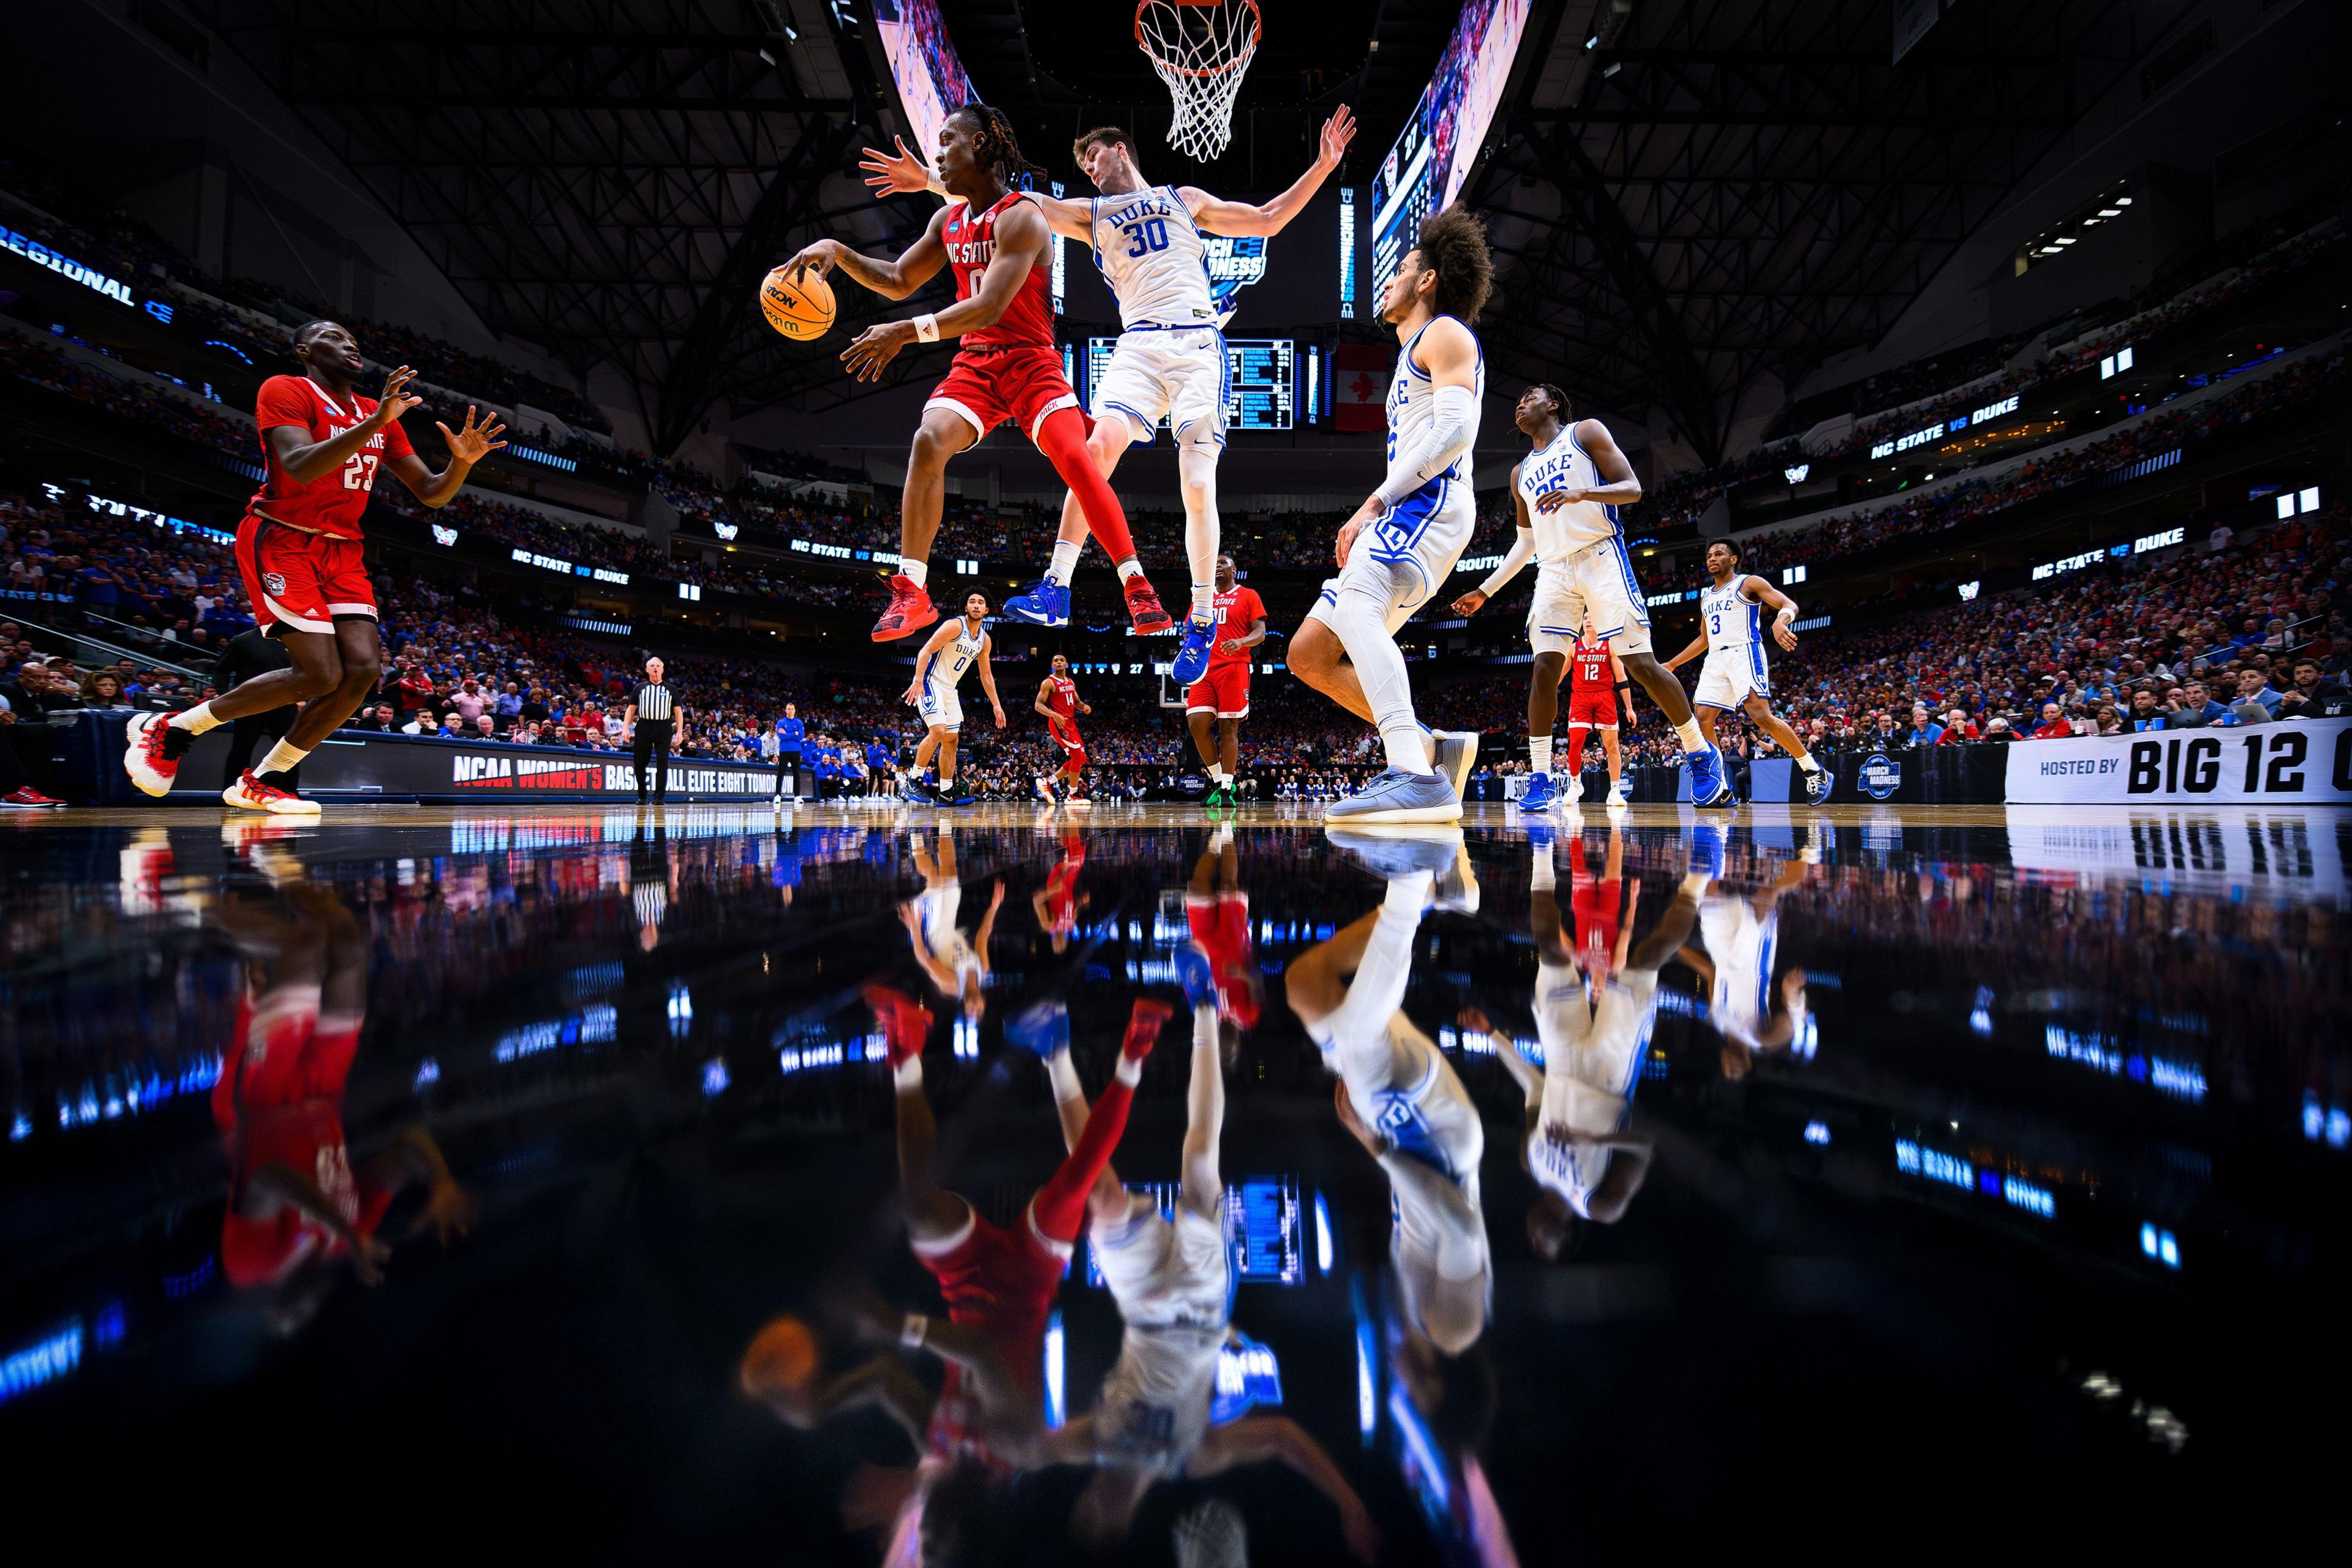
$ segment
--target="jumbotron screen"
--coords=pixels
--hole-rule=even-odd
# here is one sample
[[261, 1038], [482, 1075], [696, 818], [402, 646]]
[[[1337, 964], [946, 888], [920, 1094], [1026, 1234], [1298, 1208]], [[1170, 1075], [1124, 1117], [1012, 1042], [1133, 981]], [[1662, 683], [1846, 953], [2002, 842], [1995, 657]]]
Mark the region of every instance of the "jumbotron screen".
[[1371, 278], [1375, 288], [1384, 287], [1425, 216], [1448, 205], [1459, 193], [1490, 125], [1523, 33], [1529, 0], [1465, 0], [1460, 18], [1432, 80], [1374, 177], [1371, 187], [1373, 261]]
[[[1228, 367], [1227, 416], [1229, 430], [1283, 431], [1294, 428], [1297, 389], [1295, 372], [1295, 341], [1290, 339], [1226, 339], [1225, 343]], [[1086, 395], [1090, 407], [1118, 340], [1115, 337], [1092, 337], [1087, 341]], [[1168, 421], [1163, 417], [1158, 428], [1167, 428]]]
[[980, 97], [950, 39], [936, 0], [874, 0], [874, 16], [908, 123], [910, 142], [919, 155], [929, 160], [937, 149], [939, 130], [950, 111]]

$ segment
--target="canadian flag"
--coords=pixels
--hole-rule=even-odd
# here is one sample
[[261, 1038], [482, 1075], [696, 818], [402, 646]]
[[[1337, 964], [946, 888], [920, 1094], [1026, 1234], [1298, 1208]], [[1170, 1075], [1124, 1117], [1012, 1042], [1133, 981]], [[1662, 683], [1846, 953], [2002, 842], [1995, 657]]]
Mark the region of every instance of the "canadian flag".
[[1334, 377], [1333, 399], [1336, 428], [1344, 431], [1379, 431], [1385, 427], [1384, 405], [1393, 363], [1393, 349], [1380, 345], [1342, 344], [1335, 347], [1333, 359]]

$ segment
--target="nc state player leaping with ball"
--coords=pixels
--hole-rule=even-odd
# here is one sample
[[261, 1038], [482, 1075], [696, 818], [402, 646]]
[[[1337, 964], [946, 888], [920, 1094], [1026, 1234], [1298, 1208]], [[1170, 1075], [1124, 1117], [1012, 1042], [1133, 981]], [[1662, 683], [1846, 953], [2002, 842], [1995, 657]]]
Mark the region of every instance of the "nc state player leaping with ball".
[[[1040, 776], [1035, 780], [1039, 796], [1049, 801], [1063, 799], [1075, 807], [1090, 805], [1084, 789], [1083, 772], [1087, 759], [1076, 720], [1078, 713], [1091, 714], [1091, 708], [1078, 695], [1066, 657], [1058, 653], [1053, 657], [1050, 675], [1042, 682], [1033, 707], [1046, 719], [1050, 736], [1065, 750], [1065, 763], [1055, 774]], [[1066, 794], [1056, 796], [1055, 779], [1061, 779]]]
[[299, 329], [293, 352], [304, 374], [271, 376], [258, 389], [256, 412], [267, 476], [238, 525], [235, 551], [246, 593], [259, 628], [287, 647], [292, 668], [257, 677], [210, 700], [175, 714], [142, 716], [131, 721], [124, 765], [134, 784], [152, 796], [167, 794], [193, 739], [226, 721], [300, 702], [301, 715], [268, 754], [222, 793], [226, 804], [281, 815], [317, 815], [320, 807], [289, 790], [286, 774], [353, 712], [377, 683], [381, 657], [375, 595], [365, 571], [361, 521], [380, 467], [389, 468], [425, 506], [439, 509], [456, 496], [475, 463], [505, 445], [496, 418], [477, 427], [472, 407], [459, 431], [439, 424], [451, 459], [437, 474], [416, 456], [398, 420], [422, 402], [403, 390], [416, 373], [404, 365], [389, 373], [381, 402], [354, 392], [364, 364], [352, 333], [337, 322], [320, 321]]
[[1016, 419], [1078, 500], [1090, 527], [1118, 567], [1136, 632], [1154, 635], [1173, 624], [1142, 574], [1122, 510], [1087, 450], [1087, 424], [1065, 377], [1053, 337], [1047, 224], [1035, 203], [1012, 185], [1026, 166], [1010, 124], [998, 110], [974, 101], [949, 115], [940, 132], [937, 167], [950, 204], [932, 216], [922, 237], [894, 263], [866, 257], [833, 239], [819, 240], [785, 263], [796, 272], [841, 270], [887, 299], [905, 300], [947, 266], [952, 268], [958, 302], [940, 312], [868, 327], [841, 355], [859, 380], [875, 380], [909, 343], [961, 337], [953, 366], [929, 398], [912, 447], [902, 502], [899, 572], [890, 579], [890, 602], [871, 634], [877, 642], [906, 637], [939, 619], [927, 591], [928, 553], [943, 515], [946, 461], [1007, 419]]

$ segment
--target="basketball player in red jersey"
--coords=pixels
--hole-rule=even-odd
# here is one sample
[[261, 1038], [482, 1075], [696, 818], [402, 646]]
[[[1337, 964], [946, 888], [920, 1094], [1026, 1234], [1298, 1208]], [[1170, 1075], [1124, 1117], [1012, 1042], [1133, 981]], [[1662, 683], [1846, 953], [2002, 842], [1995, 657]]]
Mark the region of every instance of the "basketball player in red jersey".
[[[1034, 704], [1035, 710], [1046, 718], [1049, 732], [1065, 752], [1064, 766], [1054, 775], [1041, 775], [1035, 780], [1038, 795], [1046, 801], [1060, 799], [1076, 807], [1091, 805], [1084, 790], [1083, 773], [1087, 757], [1076, 721], [1077, 713], [1091, 713], [1091, 707], [1079, 698], [1066, 656], [1056, 653], [1052, 659], [1050, 675], [1042, 682]], [[1056, 780], [1061, 784], [1062, 794], [1056, 795]]]
[[[1212, 784], [1203, 806], [1234, 806], [1238, 767], [1238, 724], [1248, 714], [1251, 651], [1265, 641], [1267, 611], [1255, 590], [1239, 584], [1235, 564], [1231, 555], [1221, 554], [1215, 560], [1213, 607], [1219, 622], [1206, 672], [1186, 690], [1186, 720], [1195, 745], [1206, 767]], [[1220, 743], [1212, 745], [1212, 721], [1221, 732]]]
[[1063, 953], [1076, 932], [1078, 912], [1091, 899], [1078, 890], [1078, 880], [1087, 857], [1083, 835], [1073, 826], [1065, 826], [1062, 858], [1048, 871], [1045, 885], [1032, 895], [1033, 910], [1041, 929], [1047, 933], [1053, 952]]
[[1565, 788], [1559, 797], [1571, 806], [1582, 799], [1583, 788], [1581, 774], [1588, 729], [1599, 731], [1605, 755], [1610, 785], [1607, 805], [1619, 807], [1627, 804], [1622, 786], [1622, 767], [1619, 727], [1617, 691], [1624, 691], [1624, 711], [1629, 724], [1632, 717], [1632, 688], [1619, 656], [1605, 639], [1594, 641], [1589, 618], [1570, 653], [1569, 667], [1570, 692]]
[[242, 682], [228, 692], [171, 716], [143, 715], [131, 721], [125, 763], [131, 781], [150, 795], [166, 795], [194, 737], [231, 720], [302, 702], [301, 715], [269, 753], [223, 793], [226, 804], [281, 815], [316, 815], [320, 807], [290, 792], [285, 775], [355, 710], [378, 681], [381, 656], [375, 595], [365, 571], [361, 521], [380, 468], [389, 469], [428, 508], [441, 508], [457, 494], [475, 463], [505, 445], [496, 416], [478, 426], [472, 407], [459, 431], [440, 424], [450, 463], [436, 474], [415, 454], [398, 420], [422, 401], [403, 390], [416, 373], [404, 365], [388, 374], [380, 402], [353, 390], [365, 365], [352, 335], [339, 323], [321, 321], [299, 328], [293, 350], [303, 374], [270, 376], [258, 390], [256, 411], [267, 475], [238, 526], [235, 549], [248, 604], [260, 629], [286, 647], [292, 667]]
[[932, 216], [922, 237], [894, 262], [867, 257], [834, 239], [819, 240], [787, 261], [795, 273], [838, 269], [887, 299], [904, 300], [949, 266], [953, 271], [958, 301], [945, 310], [868, 327], [841, 356], [855, 377], [871, 382], [912, 342], [961, 338], [952, 367], [927, 402], [912, 447], [902, 500], [899, 571], [890, 579], [890, 602], [871, 634], [877, 642], [908, 636], [939, 618], [927, 592], [928, 554], [943, 514], [945, 463], [1007, 419], [1016, 420], [1079, 500], [1091, 531], [1116, 565], [1137, 634], [1165, 631], [1172, 623], [1142, 573], [1122, 510], [1087, 447], [1089, 426], [1064, 374], [1053, 334], [1047, 222], [1034, 202], [1012, 187], [1027, 168], [1007, 119], [992, 107], [974, 101], [950, 114], [940, 127], [937, 167], [950, 203]]
[[1264, 988], [1253, 952], [1248, 894], [1240, 887], [1234, 842], [1230, 824], [1222, 823], [1195, 866], [1185, 897], [1188, 927], [1197, 957], [1189, 952], [1178, 957], [1179, 978], [1194, 1007], [1213, 1006], [1219, 1021], [1221, 1055], [1230, 1061], [1238, 1047], [1241, 1033], [1257, 1026]]
[[379, 1284], [391, 1249], [377, 1235], [380, 1223], [403, 1186], [423, 1182], [430, 1193], [417, 1227], [435, 1226], [445, 1243], [468, 1230], [474, 1207], [422, 1126], [404, 1131], [383, 1152], [354, 1166], [346, 1144], [341, 1110], [345, 1082], [355, 1058], [365, 1011], [366, 942], [352, 912], [323, 887], [296, 881], [265, 902], [237, 899], [216, 907], [212, 917], [247, 961], [247, 987], [211, 1105], [231, 1166], [229, 1198], [222, 1223], [221, 1255], [225, 1276], [237, 1288], [270, 1292], [269, 1317], [279, 1331], [292, 1331], [315, 1313], [347, 1268], [366, 1285]]

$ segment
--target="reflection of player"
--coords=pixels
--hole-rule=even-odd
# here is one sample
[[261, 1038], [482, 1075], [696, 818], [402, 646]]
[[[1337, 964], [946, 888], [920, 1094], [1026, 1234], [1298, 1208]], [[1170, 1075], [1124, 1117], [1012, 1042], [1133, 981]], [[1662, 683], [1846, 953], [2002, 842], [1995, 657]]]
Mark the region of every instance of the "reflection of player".
[[1834, 778], [1817, 762], [1795, 730], [1770, 710], [1768, 658], [1763, 643], [1761, 607], [1768, 605], [1776, 610], [1770, 636], [1786, 650], [1794, 650], [1798, 640], [1793, 626], [1799, 612], [1795, 602], [1759, 576], [1738, 573], [1738, 546], [1727, 540], [1717, 540], [1706, 551], [1711, 584], [1701, 593], [1699, 636], [1664, 667], [1670, 670], [1705, 651], [1706, 657], [1694, 701], [1702, 729], [1712, 743], [1718, 714], [1740, 708], [1797, 763], [1811, 805], [1827, 801]]
[[1138, 566], [1123, 510], [1087, 450], [1087, 422], [1065, 377], [1054, 336], [1046, 221], [1029, 196], [1012, 188], [1027, 171], [1010, 123], [999, 110], [976, 101], [958, 109], [940, 127], [936, 164], [950, 203], [932, 216], [922, 237], [893, 263], [862, 256], [836, 240], [820, 240], [785, 263], [794, 269], [841, 270], [888, 299], [904, 300], [947, 266], [953, 271], [958, 299], [947, 310], [868, 327], [842, 356], [859, 380], [877, 380], [891, 360], [911, 343], [961, 335], [955, 363], [927, 401], [910, 456], [902, 500], [899, 572], [890, 579], [891, 600], [874, 629], [875, 640], [895, 640], [930, 624], [939, 615], [927, 594], [928, 554], [944, 512], [944, 469], [949, 457], [971, 447], [999, 424], [1015, 419], [1078, 499], [1087, 522], [1115, 562], [1124, 563], [1128, 606], [1139, 635], [1165, 630], [1171, 623]]
[[[1256, 1026], [1264, 987], [1253, 955], [1248, 894], [1239, 887], [1237, 855], [1229, 825], [1221, 827], [1197, 862], [1185, 898], [1188, 926], [1202, 974], [1185, 978], [1189, 992], [1204, 985], [1219, 1014], [1226, 1054], [1238, 1046], [1240, 1032]], [[1188, 963], [1188, 957], [1180, 954], [1180, 966]]]
[[423, 1127], [408, 1128], [383, 1152], [354, 1168], [346, 1145], [341, 1105], [365, 1012], [366, 944], [354, 916], [324, 888], [298, 883], [284, 889], [285, 915], [232, 904], [215, 916], [248, 958], [247, 988], [212, 1098], [213, 1113], [225, 1142], [232, 1175], [220, 1246], [224, 1271], [233, 1285], [274, 1291], [271, 1320], [284, 1332], [300, 1326], [319, 1309], [346, 1263], [365, 1284], [379, 1284], [390, 1252], [377, 1228], [402, 1186], [422, 1182], [430, 1194], [417, 1225], [436, 1226], [445, 1242], [470, 1227], [472, 1206]]
[[990, 904], [972, 938], [967, 941], [957, 923], [961, 900], [952, 833], [943, 829], [939, 835], [936, 859], [917, 842], [912, 858], [916, 869], [925, 879], [925, 891], [899, 905], [900, 919], [908, 930], [916, 960], [941, 997], [958, 1001], [965, 1017], [977, 1019], [985, 1009], [984, 984], [990, 971], [987, 954], [996, 914], [1004, 896], [1002, 880], [992, 884]]
[[1396, 1369], [1450, 1460], [1459, 1464], [1482, 1444], [1494, 1418], [1496, 1393], [1493, 1365], [1481, 1345], [1491, 1305], [1492, 1269], [1479, 1193], [1485, 1131], [1465, 1087], [1430, 1037], [1402, 1012], [1416, 931], [1442, 873], [1461, 856], [1461, 835], [1456, 828], [1349, 842], [1349, 847], [1387, 878], [1382, 905], [1294, 961], [1286, 973], [1286, 999], [1338, 1079], [1334, 1100], [1342, 1125], [1378, 1162], [1390, 1182], [1394, 1215], [1390, 1250], [1405, 1310], [1404, 1338], [1395, 1352]]
[[320, 320], [297, 330], [293, 352], [304, 374], [271, 376], [260, 385], [255, 405], [267, 473], [238, 526], [235, 555], [252, 614], [264, 633], [283, 642], [292, 667], [265, 673], [177, 714], [136, 716], [129, 725], [125, 765], [132, 783], [150, 795], [168, 793], [189, 743], [221, 722], [303, 703], [301, 714], [268, 753], [222, 793], [228, 805], [282, 815], [316, 815], [319, 807], [292, 793], [289, 773], [368, 698], [378, 679], [382, 650], [375, 594], [365, 568], [361, 524], [381, 465], [428, 508], [441, 508], [458, 493], [473, 465], [504, 445], [496, 417], [478, 427], [472, 407], [459, 430], [440, 425], [451, 460], [436, 474], [414, 452], [398, 419], [422, 401], [404, 389], [416, 373], [404, 365], [387, 375], [381, 402], [356, 393], [365, 365], [352, 335], [341, 324]]
[[[1063, 1118], [1071, 1131], [1069, 1152], [1010, 1227], [998, 1226], [942, 1184], [936, 1165], [937, 1129], [923, 1089], [921, 1058], [933, 1016], [905, 995], [877, 984], [864, 993], [885, 1035], [894, 1079], [901, 1207], [916, 1258], [935, 1279], [947, 1306], [949, 1331], [920, 1312], [906, 1316], [898, 1337], [904, 1349], [934, 1348], [949, 1362], [944, 1384], [920, 1427], [927, 1454], [917, 1505], [927, 1547], [955, 1531], [984, 1495], [988, 1479], [1039, 1461], [1032, 1444], [1043, 1425], [1043, 1336], [1090, 1198], [1125, 1128], [1133, 1089], [1166, 1010], [1149, 1019], [1149, 1029], [1130, 1026], [1118, 1070], [1093, 1110]], [[920, 1404], [886, 1372], [849, 1392], [891, 1408], [912, 1429]], [[789, 1420], [808, 1426], [840, 1406], [807, 1401], [791, 1391], [755, 1389]], [[901, 1516], [900, 1533], [908, 1533], [918, 1515], [912, 1509]]]
[[927, 640], [914, 661], [914, 675], [901, 700], [919, 710], [927, 729], [906, 783], [911, 796], [919, 791], [919, 773], [936, 755], [939, 779], [933, 798], [939, 804], [965, 804], [955, 784], [959, 735], [963, 719], [959, 689], [964, 674], [976, 666], [998, 730], [1008, 723], [997, 694], [991, 660], [992, 639], [984, 628], [988, 607], [987, 596], [976, 591], [968, 595], [961, 616], [942, 624]]
[[[1213, 609], [1217, 620], [1214, 645], [1202, 678], [1185, 690], [1186, 718], [1195, 746], [1206, 765], [1212, 786], [1203, 805], [1228, 807], [1236, 803], [1234, 790], [1238, 771], [1238, 725], [1248, 715], [1251, 650], [1262, 644], [1265, 635], [1266, 609], [1255, 590], [1240, 584], [1233, 556], [1221, 553], [1216, 558]], [[1211, 743], [1212, 724], [1221, 736], [1217, 746]]]
[[1073, 826], [1064, 832], [1062, 858], [1048, 871], [1045, 885], [1032, 895], [1032, 909], [1041, 929], [1046, 932], [1055, 953], [1065, 952], [1076, 930], [1077, 912], [1089, 901], [1089, 896], [1078, 891], [1078, 879], [1087, 857], [1083, 836]]
[[[1171, 1220], [1150, 1196], [1127, 1192], [1112, 1169], [1105, 1168], [1089, 1198], [1094, 1252], [1124, 1324], [1120, 1353], [1105, 1379], [1098, 1407], [1045, 1439], [1050, 1459], [1095, 1465], [1097, 1471], [1072, 1508], [1072, 1531], [1082, 1542], [1102, 1549], [1124, 1541], [1143, 1497], [1158, 1480], [1202, 1478], [1244, 1464], [1278, 1458], [1307, 1477], [1339, 1509], [1350, 1547], [1370, 1562], [1378, 1542], [1361, 1502], [1318, 1442], [1287, 1417], [1255, 1414], [1213, 1428], [1210, 1423], [1220, 1350], [1227, 1343], [1235, 1274], [1219, 1152], [1224, 1100], [1213, 994], [1192, 997], [1193, 1037], [1180, 1194]], [[1090, 1122], [1064, 1038], [1048, 1057], [1067, 1140]], [[1171, 1011], [1165, 1005], [1139, 999], [1129, 1034], [1147, 1025], [1155, 1033]]]
[[1750, 894], [1713, 892], [1699, 906], [1699, 924], [1706, 952], [1684, 946], [1679, 956], [1710, 986], [1709, 1020], [1723, 1037], [1723, 1068], [1727, 1078], [1744, 1077], [1757, 1055], [1786, 1049], [1796, 1043], [1807, 1019], [1806, 973], [1801, 967], [1791, 967], [1779, 980], [1780, 1011], [1773, 1009], [1773, 970], [1778, 950], [1778, 900], [1807, 879], [1807, 863], [1798, 860], [1783, 864], [1770, 883]]
[[1444, 823], [1461, 817], [1460, 790], [1475, 752], [1475, 733], [1460, 736], [1460, 754], [1441, 773], [1428, 734], [1418, 722], [1397, 631], [1448, 576], [1475, 523], [1470, 460], [1486, 376], [1482, 350], [1470, 330], [1491, 289], [1492, 262], [1484, 229], [1475, 216], [1457, 206], [1427, 220], [1383, 291], [1381, 319], [1394, 329], [1402, 350], [1388, 395], [1389, 468], [1381, 488], [1342, 525], [1335, 544], [1339, 575], [1329, 580], [1290, 643], [1288, 664], [1299, 678], [1380, 731], [1388, 767], [1354, 796], [1328, 805], [1324, 816], [1334, 823]]
[[[1076, 721], [1080, 713], [1091, 714], [1091, 707], [1080, 698], [1066, 655], [1054, 654], [1048, 676], [1042, 683], [1033, 706], [1035, 711], [1045, 716], [1049, 735], [1064, 751], [1064, 765], [1053, 775], [1039, 775], [1034, 783], [1041, 798], [1051, 801], [1065, 797], [1071, 805], [1087, 805], [1083, 777], [1087, 757]], [[1066, 794], [1056, 796], [1056, 780]]]

